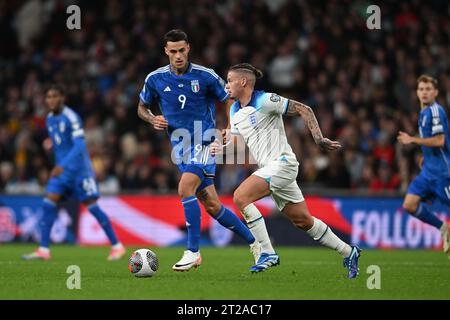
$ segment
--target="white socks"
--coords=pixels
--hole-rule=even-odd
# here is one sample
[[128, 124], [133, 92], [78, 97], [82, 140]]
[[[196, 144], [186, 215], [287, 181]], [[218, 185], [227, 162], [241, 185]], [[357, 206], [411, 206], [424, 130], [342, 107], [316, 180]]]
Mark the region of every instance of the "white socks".
[[444, 222], [441, 227], [440, 230], [441, 234], [444, 235], [448, 228], [448, 226], [446, 222]]
[[244, 217], [251, 232], [255, 238], [261, 245], [261, 252], [270, 254], [274, 254], [275, 252], [272, 246], [265, 224], [264, 219], [259, 211], [255, 205], [252, 203], [243, 209], [242, 213]]
[[[252, 203], [243, 209], [242, 213], [250, 230], [255, 238], [261, 245], [261, 251], [267, 253], [271, 254], [275, 253], [270, 240], [263, 217], [255, 205]], [[339, 253], [344, 257], [348, 257], [352, 250], [351, 246], [346, 243], [336, 236], [330, 228], [322, 221], [313, 217], [314, 221], [312, 228], [306, 231], [312, 238], [327, 247], [337, 251]]]
[[351, 247], [343, 241], [337, 237], [327, 225], [322, 221], [313, 217], [314, 221], [312, 228], [306, 231], [312, 238], [327, 247], [337, 251], [339, 253], [344, 257], [348, 257], [351, 252]]

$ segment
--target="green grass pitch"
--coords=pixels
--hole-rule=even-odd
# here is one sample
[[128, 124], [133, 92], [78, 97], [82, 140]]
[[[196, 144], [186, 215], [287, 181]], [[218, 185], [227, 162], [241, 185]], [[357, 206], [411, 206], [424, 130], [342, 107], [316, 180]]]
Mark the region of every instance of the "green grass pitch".
[[[442, 252], [413, 250], [384, 251], [378, 250], [364, 250], [360, 262], [360, 276], [354, 280], [347, 280], [341, 257], [330, 249], [281, 247], [277, 248], [281, 261], [281, 265], [258, 274], [252, 274], [247, 270], [251, 265], [251, 255], [247, 247], [202, 248], [203, 265], [197, 269], [180, 273], [172, 271], [171, 267], [181, 256], [183, 248], [150, 248], [159, 256], [160, 268], [153, 278], [136, 278], [127, 270], [128, 258], [134, 248], [128, 248], [127, 258], [112, 263], [105, 260], [110, 248], [104, 247], [52, 246], [52, 261], [22, 261], [19, 256], [32, 250], [34, 245], [0, 245], [0, 299], [157, 299], [164, 300], [237, 299], [290, 299], [450, 299], [450, 261]], [[78, 265], [81, 270], [81, 290], [68, 290], [66, 284], [69, 275], [66, 271], [69, 265]], [[381, 289], [367, 289], [367, 281], [371, 274], [366, 273], [369, 265], [379, 265], [381, 273]]]

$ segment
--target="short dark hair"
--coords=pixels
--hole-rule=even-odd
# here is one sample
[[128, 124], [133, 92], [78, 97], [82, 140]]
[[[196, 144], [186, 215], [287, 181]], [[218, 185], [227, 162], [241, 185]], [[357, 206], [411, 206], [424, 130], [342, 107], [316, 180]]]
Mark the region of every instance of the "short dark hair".
[[431, 83], [433, 85], [434, 89], [438, 89], [438, 83], [437, 79], [436, 79], [431, 76], [424, 74], [422, 74], [417, 80], [417, 85], [422, 82], [427, 83]]
[[166, 46], [168, 41], [172, 42], [183, 41], [183, 40], [187, 42], [185, 43], [189, 43], [187, 34], [183, 31], [179, 29], [173, 29], [166, 33], [164, 37], [164, 43]]
[[255, 67], [249, 63], [241, 63], [239, 64], [234, 65], [228, 69], [231, 71], [235, 70], [237, 71], [241, 70], [249, 72], [254, 74], [256, 79], [259, 79], [263, 77], [263, 72]]
[[45, 93], [46, 94], [51, 90], [59, 91], [60, 95], [65, 96], [65, 90], [64, 86], [63, 86], [59, 84], [53, 83], [46, 86]]

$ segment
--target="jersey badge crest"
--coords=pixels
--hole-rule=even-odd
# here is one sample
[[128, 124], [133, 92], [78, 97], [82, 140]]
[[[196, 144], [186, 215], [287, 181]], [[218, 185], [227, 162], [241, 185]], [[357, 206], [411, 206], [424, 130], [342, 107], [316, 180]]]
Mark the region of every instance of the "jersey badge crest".
[[200, 91], [200, 89], [199, 80], [192, 80], [191, 83], [191, 88], [194, 93], [196, 93]]
[[278, 94], [272, 93], [270, 97], [270, 100], [275, 103], [280, 101], [281, 99], [281, 98]]
[[250, 125], [252, 126], [256, 126], [257, 122], [256, 116], [254, 113], [250, 115], [248, 119]]

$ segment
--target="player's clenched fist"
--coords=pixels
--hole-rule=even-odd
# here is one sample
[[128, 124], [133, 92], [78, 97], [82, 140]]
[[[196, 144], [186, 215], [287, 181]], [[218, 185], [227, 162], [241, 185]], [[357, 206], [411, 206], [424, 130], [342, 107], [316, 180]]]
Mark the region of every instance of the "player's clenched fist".
[[224, 129], [221, 131], [223, 142], [223, 144], [227, 145], [231, 138], [230, 135], [231, 135], [230, 132], [231, 132], [230, 129]]
[[327, 138], [323, 138], [318, 144], [322, 151], [333, 151], [338, 149], [342, 147], [341, 146], [340, 142], [336, 141], [333, 141]]
[[168, 123], [166, 119], [161, 115], [159, 115], [152, 118], [151, 123], [152, 124], [154, 129], [160, 131], [164, 130], [168, 127]]
[[404, 132], [400, 131], [397, 137], [397, 140], [402, 144], [408, 144], [413, 143], [414, 139], [408, 134]]

